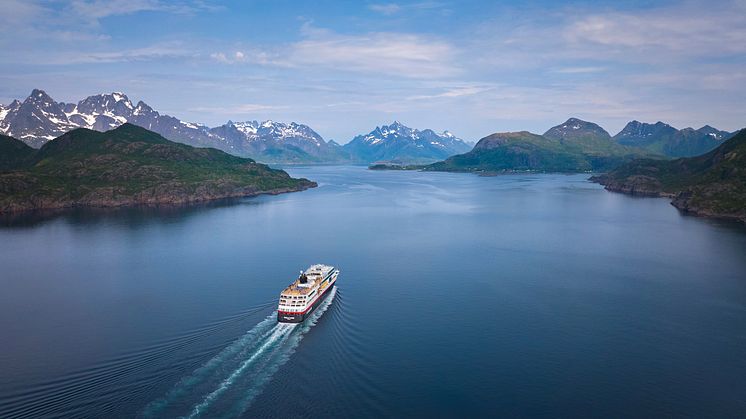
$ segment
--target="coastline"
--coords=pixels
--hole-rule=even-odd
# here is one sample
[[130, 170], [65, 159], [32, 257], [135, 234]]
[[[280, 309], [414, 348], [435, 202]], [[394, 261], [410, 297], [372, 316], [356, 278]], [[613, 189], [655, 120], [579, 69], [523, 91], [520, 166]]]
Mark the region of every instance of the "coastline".
[[[219, 185], [200, 185], [192, 192], [185, 191], [185, 185], [164, 184], [146, 189], [134, 195], [117, 195], [121, 191], [111, 187], [98, 188], [78, 199], [56, 199], [52, 197], [41, 197], [31, 196], [15, 202], [4, 202], [0, 204], [0, 214], [16, 214], [44, 210], [62, 210], [72, 208], [113, 208], [143, 206], [182, 206], [226, 199], [252, 197], [262, 195], [277, 195], [285, 193], [298, 192], [317, 187], [317, 183], [306, 179], [299, 179], [299, 184], [292, 187], [286, 187], [263, 190], [257, 190], [251, 187], [238, 187], [226, 188]], [[217, 186], [216, 190], [210, 190], [210, 186]]]
[[706, 202], [694, 202], [695, 191], [691, 188], [673, 192], [663, 190], [662, 186], [658, 180], [648, 176], [638, 175], [629, 177], [624, 181], [616, 181], [603, 173], [602, 175], [592, 176], [587, 180], [601, 185], [609, 192], [619, 193], [632, 196], [647, 197], [670, 198], [670, 204], [683, 214], [697, 217], [739, 222], [740, 223], [746, 224], [746, 214], [741, 215], [737, 214], [719, 212], [714, 208], [708, 206]]

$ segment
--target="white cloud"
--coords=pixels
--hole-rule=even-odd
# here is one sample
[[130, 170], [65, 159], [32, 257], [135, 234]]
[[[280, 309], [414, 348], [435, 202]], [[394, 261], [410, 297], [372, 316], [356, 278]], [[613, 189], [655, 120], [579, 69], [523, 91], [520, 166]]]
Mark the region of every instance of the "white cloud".
[[229, 106], [213, 106], [189, 108], [188, 111], [193, 112], [208, 113], [222, 115], [235, 115], [233, 116], [244, 115], [250, 113], [263, 111], [288, 109], [288, 106], [280, 105], [274, 105], [250, 103], [244, 103], [242, 104], [237, 104]]
[[126, 15], [142, 12], [155, 12], [186, 15], [191, 15], [201, 12], [221, 10], [220, 8], [202, 0], [179, 0], [175, 1], [153, 0], [82, 0], [60, 1], [24, 0], [3, 0], [0, 16], [0, 34], [5, 33], [25, 41], [44, 39], [55, 42], [99, 41], [109, 39], [108, 35], [101, 33], [100, 20], [109, 16]]
[[306, 23], [301, 31], [305, 39], [278, 49], [254, 52], [247, 54], [246, 59], [255, 63], [296, 68], [310, 68], [331, 69], [351, 72], [427, 79], [449, 76], [459, 73], [460, 69], [455, 63], [456, 49], [449, 43], [443, 40], [428, 36], [405, 33], [377, 32], [359, 35], [345, 35], [322, 29], [312, 27]]
[[585, 67], [567, 67], [561, 68], [554, 70], [555, 73], [566, 74], [574, 74], [597, 73], [607, 71], [607, 67], [590, 66]]
[[443, 8], [443, 4], [439, 2], [429, 1], [405, 4], [391, 3], [375, 3], [368, 6], [369, 10], [389, 16], [402, 12], [422, 10], [441, 9]]
[[445, 98], [446, 99], [459, 98], [477, 95], [493, 90], [496, 86], [480, 85], [462, 85], [464, 86], [449, 87], [439, 93], [431, 94], [410, 96], [406, 98], [407, 100], [418, 101], [424, 100]]
[[742, 17], [746, 14], [746, 6], [737, 2], [727, 2], [713, 5], [687, 4], [677, 7], [663, 7], [643, 13], [608, 12], [582, 17], [570, 23], [564, 31], [564, 37], [568, 42], [588, 47], [599, 46], [611, 52], [632, 52], [634, 57], [655, 60], [660, 57], [664, 59], [714, 56], [724, 54], [740, 54], [746, 52], [746, 26]]
[[217, 52], [210, 54], [210, 58], [218, 62], [226, 64], [233, 64], [242, 62], [246, 61], [247, 58], [245, 53], [241, 51], [236, 51], [232, 53]]
[[50, 64], [72, 64], [129, 62], [148, 61], [166, 59], [175, 59], [194, 58], [199, 55], [191, 50], [184, 47], [182, 43], [178, 42], [164, 42], [138, 48], [123, 49], [108, 51], [95, 51], [78, 53], [71, 52], [49, 53], [44, 61]]
[[394, 14], [398, 12], [402, 9], [400, 5], [393, 3], [386, 4], [373, 4], [369, 5], [369, 9], [376, 12], [386, 15], [390, 15]]
[[110, 16], [131, 14], [146, 11], [155, 11], [159, 12], [187, 14], [205, 11], [212, 11], [218, 9], [218, 7], [201, 1], [192, 1], [186, 0], [174, 1], [152, 0], [76, 0], [71, 2], [70, 9], [73, 14], [83, 17], [93, 19], [99, 19]]
[[150, 11], [163, 10], [167, 6], [156, 0], [106, 0], [108, 1], [97, 0], [89, 1], [81, 0], [71, 2], [69, 7], [73, 14], [83, 17], [93, 19], [98, 19], [110, 16], [129, 14], [144, 11]]

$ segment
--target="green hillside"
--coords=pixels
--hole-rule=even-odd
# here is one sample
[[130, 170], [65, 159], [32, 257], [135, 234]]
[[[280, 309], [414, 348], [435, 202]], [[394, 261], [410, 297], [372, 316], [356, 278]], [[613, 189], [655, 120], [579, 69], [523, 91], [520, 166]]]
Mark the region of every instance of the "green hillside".
[[575, 137], [553, 138], [522, 131], [520, 132], [496, 133], [480, 140], [471, 152], [450, 157], [444, 161], [427, 166], [424, 170], [447, 171], [468, 171], [491, 172], [514, 171], [573, 172], [604, 171], [637, 157], [644, 156], [645, 152], [616, 144], [609, 138], [601, 138], [591, 135], [586, 135]]
[[3, 135], [0, 135], [0, 172], [25, 168], [25, 167], [29, 165], [36, 150], [21, 141], [11, 137]]
[[211, 148], [197, 148], [169, 141], [158, 134], [134, 125], [124, 124], [118, 128], [104, 133], [85, 129], [73, 130], [49, 142], [36, 152], [18, 151], [13, 154], [0, 150], [4, 159], [12, 162], [6, 167], [17, 170], [0, 173], [0, 212], [44, 208], [58, 208], [76, 206], [116, 206], [138, 204], [178, 204], [223, 198], [295, 191], [315, 186], [310, 180], [292, 178], [285, 172]]
[[655, 196], [673, 196], [672, 204], [683, 211], [698, 215], [746, 220], [746, 130], [742, 130], [712, 151], [700, 156], [667, 161], [641, 159], [625, 164], [610, 172], [591, 179], [604, 185], [608, 190], [632, 194]]

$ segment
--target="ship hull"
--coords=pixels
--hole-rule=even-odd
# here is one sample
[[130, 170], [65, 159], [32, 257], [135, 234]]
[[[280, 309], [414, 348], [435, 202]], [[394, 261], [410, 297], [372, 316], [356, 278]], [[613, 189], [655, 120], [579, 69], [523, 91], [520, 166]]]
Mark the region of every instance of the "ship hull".
[[305, 311], [301, 313], [295, 313], [279, 311], [279, 309], [277, 313], [277, 318], [278, 322], [283, 323], [301, 323], [307, 319], [316, 309], [329, 295], [331, 290], [335, 285], [336, 281], [325, 289], [322, 295]]

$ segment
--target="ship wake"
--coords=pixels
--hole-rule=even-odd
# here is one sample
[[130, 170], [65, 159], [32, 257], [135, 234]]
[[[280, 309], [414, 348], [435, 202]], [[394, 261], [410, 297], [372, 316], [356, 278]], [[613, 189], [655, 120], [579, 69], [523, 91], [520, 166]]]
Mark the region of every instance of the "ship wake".
[[315, 324], [336, 296], [336, 287], [330, 291], [329, 296], [304, 323], [297, 324], [287, 323], [277, 323], [275, 313], [269, 316], [189, 375], [183, 378], [165, 395], [147, 405], [142, 414], [145, 417], [186, 417], [193, 418], [203, 416], [237, 417], [245, 411], [278, 369], [289, 359], [304, 336]]

